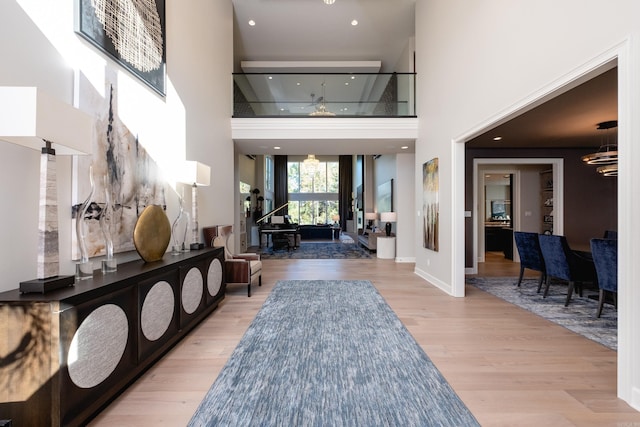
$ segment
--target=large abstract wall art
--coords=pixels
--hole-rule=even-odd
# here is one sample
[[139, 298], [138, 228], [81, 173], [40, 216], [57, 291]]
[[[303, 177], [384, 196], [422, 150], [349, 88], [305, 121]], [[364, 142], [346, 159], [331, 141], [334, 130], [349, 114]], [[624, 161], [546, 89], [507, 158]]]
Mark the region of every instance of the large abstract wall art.
[[435, 158], [423, 164], [423, 220], [424, 224], [423, 233], [423, 246], [428, 249], [435, 251], [439, 251], [439, 203], [438, 199], [439, 195], [438, 158]]
[[127, 69], [161, 95], [165, 95], [166, 41], [165, 18], [165, 0], [77, 0], [78, 17], [76, 27], [76, 32], [108, 55], [118, 63]]
[[[79, 208], [91, 192], [90, 170], [92, 170], [95, 189], [93, 199], [84, 215], [85, 227], [85, 242], [89, 258], [105, 254], [105, 240], [99, 221], [105, 205], [108, 191], [112, 205], [112, 231], [114, 253], [134, 250], [133, 231], [138, 217], [147, 205], [159, 205], [166, 209], [165, 182], [159, 168], [144, 148], [142, 142], [127, 128], [118, 115], [117, 88], [114, 80], [106, 79], [105, 96], [99, 95], [82, 75], [79, 84], [80, 89], [79, 108], [96, 116], [96, 123], [94, 144], [91, 156], [78, 156], [74, 157], [72, 206], [73, 230], [76, 230]], [[76, 232], [73, 236], [72, 259], [78, 259], [80, 254]]]

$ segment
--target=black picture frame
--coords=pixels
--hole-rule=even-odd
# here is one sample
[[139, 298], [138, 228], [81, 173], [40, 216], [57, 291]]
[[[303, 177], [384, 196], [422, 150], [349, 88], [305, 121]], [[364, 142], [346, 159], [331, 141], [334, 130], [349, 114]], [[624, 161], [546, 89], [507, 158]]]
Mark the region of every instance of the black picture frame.
[[165, 10], [165, 0], [156, 0], [154, 1], [160, 21], [161, 32], [162, 36], [162, 57], [160, 66], [156, 69], [149, 71], [143, 71], [137, 68], [132, 64], [126, 61], [117, 51], [112, 41], [107, 34], [101, 22], [97, 18], [91, 0], [76, 0], [76, 7], [75, 32], [94, 46], [106, 54], [117, 63], [126, 69], [161, 96], [166, 96], [166, 33]]

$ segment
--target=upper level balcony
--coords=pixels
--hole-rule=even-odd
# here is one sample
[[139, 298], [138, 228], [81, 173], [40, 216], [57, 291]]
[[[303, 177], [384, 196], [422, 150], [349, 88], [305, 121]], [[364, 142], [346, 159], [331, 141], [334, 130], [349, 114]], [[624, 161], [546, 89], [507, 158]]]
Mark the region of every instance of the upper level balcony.
[[234, 73], [234, 99], [233, 118], [308, 118], [313, 117], [382, 118], [415, 118], [415, 73], [279, 73]]

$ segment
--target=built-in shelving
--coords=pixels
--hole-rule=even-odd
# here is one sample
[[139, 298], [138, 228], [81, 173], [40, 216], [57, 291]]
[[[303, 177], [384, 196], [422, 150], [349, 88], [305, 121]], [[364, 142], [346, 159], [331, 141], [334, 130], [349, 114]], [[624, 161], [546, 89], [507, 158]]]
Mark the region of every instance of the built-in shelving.
[[553, 234], [554, 199], [553, 180], [553, 169], [540, 171], [541, 204], [541, 228], [540, 232], [544, 234]]

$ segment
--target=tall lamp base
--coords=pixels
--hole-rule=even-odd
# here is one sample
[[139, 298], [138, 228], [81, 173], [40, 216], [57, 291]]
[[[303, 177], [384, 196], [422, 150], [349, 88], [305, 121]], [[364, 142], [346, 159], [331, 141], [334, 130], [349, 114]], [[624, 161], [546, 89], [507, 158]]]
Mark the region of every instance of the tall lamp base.
[[46, 293], [46, 292], [65, 287], [73, 286], [75, 282], [75, 276], [71, 275], [69, 276], [56, 276], [44, 279], [36, 279], [20, 282], [19, 291], [22, 293]]
[[386, 236], [389, 237], [391, 233], [392, 225], [390, 222], [387, 222], [385, 226], [385, 228]]

